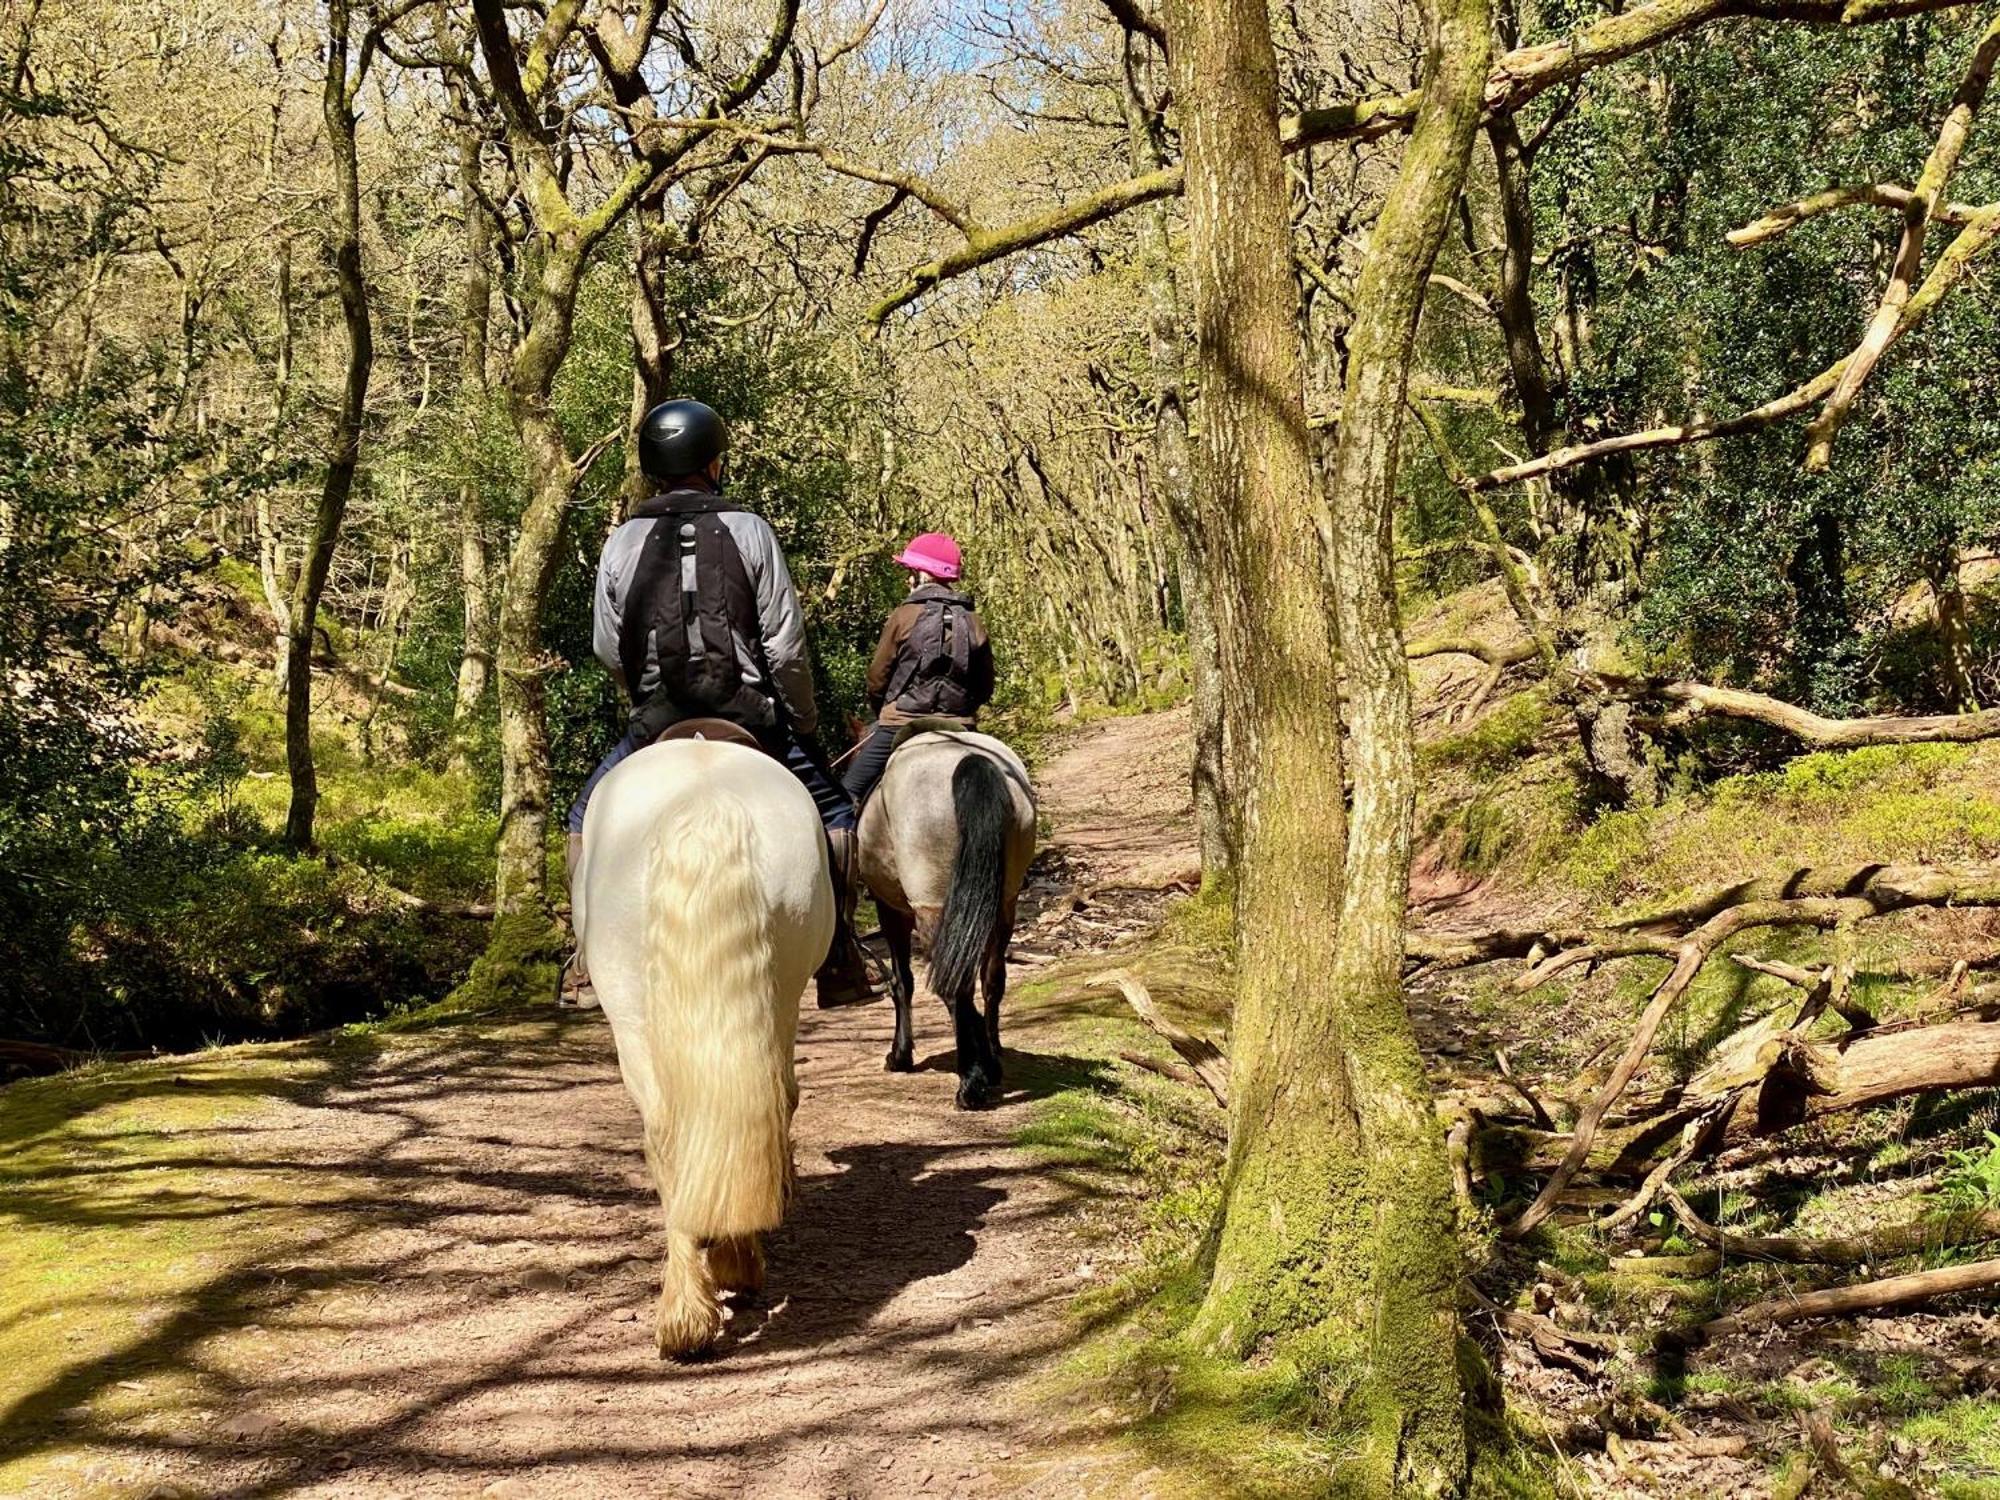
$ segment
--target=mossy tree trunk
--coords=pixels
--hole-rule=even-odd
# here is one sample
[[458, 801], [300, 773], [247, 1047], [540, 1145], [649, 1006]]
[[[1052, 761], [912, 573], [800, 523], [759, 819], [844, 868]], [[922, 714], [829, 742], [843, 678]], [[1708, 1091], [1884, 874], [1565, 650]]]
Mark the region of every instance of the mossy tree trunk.
[[1264, 0], [1172, 0], [1167, 9], [1182, 120], [1208, 498], [1214, 507], [1216, 580], [1231, 690], [1255, 740], [1239, 886], [1241, 956], [1232, 1045], [1231, 1133], [1213, 1272], [1194, 1335], [1223, 1355], [1268, 1349], [1329, 1395], [1351, 1457], [1339, 1480], [1343, 1494], [1450, 1493], [1463, 1486], [1467, 1463], [1456, 1304], [1459, 1267], [1449, 1176], [1399, 981], [1413, 790], [1408, 685], [1393, 596], [1390, 521], [1402, 405], [1422, 292], [1463, 179], [1490, 47], [1484, 0], [1441, 0], [1419, 121], [1374, 236], [1356, 296], [1341, 436], [1329, 498], [1356, 787], [1351, 823], [1344, 815], [1337, 653], [1315, 512], [1297, 333], [1299, 313], [1278, 128], [1276, 67]]
[[[473, 0], [473, 20], [490, 90], [505, 125], [509, 151], [535, 229], [525, 250], [535, 270], [526, 329], [511, 357], [503, 395], [526, 460], [529, 497], [505, 569], [495, 639], [502, 770], [500, 829], [496, 853], [496, 911], [516, 930], [548, 921], [547, 848], [552, 781], [546, 708], [546, 678], [559, 666], [542, 647], [541, 619], [580, 471], [553, 403], [554, 384], [571, 346], [577, 297], [592, 253], [648, 193], [663, 193], [708, 134], [639, 120], [630, 163], [611, 188], [580, 210], [569, 198], [568, 150], [547, 118], [548, 95], [557, 82], [557, 60], [580, 18], [576, 5], [555, 5], [525, 48], [518, 49], [508, 26], [506, 0]], [[638, 24], [610, 9], [594, 23], [591, 51], [618, 97], [637, 86], [663, 7], [641, 6]], [[723, 115], [745, 103], [771, 79], [788, 47], [797, 18], [797, 0], [777, 0], [773, 31], [749, 65], [720, 87], [707, 109]], [[508, 923], [501, 923], [488, 954], [497, 959]]]
[[1410, 689], [1394, 587], [1393, 508], [1411, 359], [1428, 281], [1463, 185], [1479, 120], [1492, 43], [1489, 0], [1432, 0], [1423, 102], [1398, 174], [1375, 225], [1355, 292], [1338, 451], [1328, 499], [1333, 521], [1335, 591], [1353, 787], [1334, 978], [1341, 1005], [1343, 1060], [1358, 1111], [1372, 1220], [1368, 1418], [1375, 1478], [1402, 1493], [1450, 1493], [1463, 1485], [1467, 1456], [1458, 1360], [1460, 1276], [1450, 1172], [1432, 1097], [1401, 989], [1415, 785]]
[[[1236, 817], [1228, 780], [1226, 706], [1222, 683], [1221, 645], [1212, 598], [1210, 547], [1204, 508], [1197, 498], [1184, 374], [1185, 326], [1165, 205], [1155, 202], [1144, 209], [1140, 231], [1147, 267], [1148, 362], [1154, 385], [1154, 407], [1150, 443], [1153, 465], [1175, 533], [1177, 570], [1190, 667], [1192, 728], [1191, 781], [1205, 886], [1232, 874], [1236, 844]], [[1142, 91], [1140, 78], [1154, 45], [1141, 34], [1127, 29], [1124, 101], [1131, 167], [1136, 176], [1167, 165], [1159, 106]]]
[[[455, 771], [466, 771], [472, 727], [491, 684], [494, 657], [489, 542], [485, 507], [476, 480], [469, 475], [460, 487], [459, 537], [464, 639], [456, 681], [450, 762]], [[464, 220], [465, 275], [461, 290], [460, 402], [468, 424], [474, 422], [486, 398], [488, 338], [492, 296], [491, 266], [492, 227], [480, 195], [480, 137], [471, 106], [460, 87], [453, 85], [454, 106], [466, 119], [459, 141], [460, 202]]]
[[286, 752], [291, 791], [284, 840], [295, 851], [312, 848], [317, 798], [316, 774], [311, 743], [311, 660], [317, 617], [357, 471], [373, 355], [369, 294], [362, 263], [360, 192], [355, 103], [372, 48], [364, 45], [353, 59], [349, 0], [331, 0], [328, 9], [323, 115], [334, 164], [337, 194], [333, 257], [348, 351], [343, 381], [321, 492], [286, 616]]

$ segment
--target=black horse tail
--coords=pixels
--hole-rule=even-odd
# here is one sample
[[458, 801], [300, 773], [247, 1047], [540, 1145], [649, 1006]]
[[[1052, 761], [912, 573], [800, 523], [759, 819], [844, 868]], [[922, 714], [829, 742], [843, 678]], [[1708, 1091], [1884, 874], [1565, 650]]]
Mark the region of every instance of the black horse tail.
[[939, 925], [931, 946], [930, 987], [947, 1002], [970, 996], [986, 951], [996, 937], [1003, 900], [1005, 840], [1012, 817], [1012, 799], [1003, 770], [986, 755], [973, 753], [960, 760], [953, 772], [952, 791], [959, 839]]

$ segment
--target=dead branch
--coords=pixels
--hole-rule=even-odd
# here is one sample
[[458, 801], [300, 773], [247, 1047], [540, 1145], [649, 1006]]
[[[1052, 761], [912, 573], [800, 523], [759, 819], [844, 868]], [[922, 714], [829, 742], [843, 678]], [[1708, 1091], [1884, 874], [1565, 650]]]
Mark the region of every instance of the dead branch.
[[1406, 643], [1406, 657], [1411, 660], [1424, 659], [1438, 655], [1459, 654], [1475, 657], [1491, 667], [1504, 668], [1534, 659], [1539, 652], [1532, 641], [1512, 643], [1498, 646], [1469, 637], [1427, 637]]
[[1708, 1341], [1750, 1329], [1825, 1317], [1835, 1317], [1887, 1308], [1908, 1306], [1953, 1293], [1981, 1290], [2000, 1285], [2000, 1259], [1989, 1260], [1881, 1279], [1854, 1285], [1769, 1299], [1704, 1324], [1696, 1331], [1696, 1341]]
[[[1801, 1122], [1870, 1107], [1919, 1093], [2000, 1086], [2000, 1021], [1958, 1021], [1924, 1027], [1884, 1028], [1834, 1046], [1813, 1046], [1795, 1038], [1774, 1038], [1744, 1104], [1730, 1112], [1716, 1143], [1733, 1144], [1778, 1133]], [[1579, 1169], [1632, 1176], [1647, 1171], [1687, 1122], [1714, 1108], [1716, 1098], [1695, 1096], [1690, 1085], [1662, 1112], [1593, 1130], [1582, 1149]], [[1577, 1152], [1577, 1135], [1552, 1134], [1495, 1121], [1479, 1130], [1472, 1145], [1477, 1170], [1557, 1170]]]
[[1967, 1211], [1879, 1229], [1863, 1235], [1809, 1239], [1784, 1236], [1742, 1235], [1725, 1231], [1703, 1219], [1671, 1185], [1660, 1196], [1691, 1238], [1730, 1257], [1800, 1264], [1871, 1265], [1903, 1256], [2000, 1239], [2000, 1210]]
[[[1725, 241], [1735, 248], [1747, 248], [1781, 236], [1808, 219], [1850, 206], [1873, 206], [1908, 212], [1913, 196], [1910, 189], [1887, 183], [1838, 186], [1773, 209], [1755, 221], [1725, 235]], [[1935, 222], [1963, 227], [1979, 210], [1963, 204], [1941, 204], [1934, 207], [1929, 217]]]
[[1121, 1060], [1137, 1068], [1180, 1083], [1201, 1087], [1202, 1081], [1193, 1069], [1179, 1062], [1162, 1060], [1131, 1049], [1120, 1049], [1117, 1054]]
[[1672, 721], [1679, 726], [1709, 715], [1759, 722], [1815, 747], [1840, 749], [1864, 746], [1946, 742], [1965, 743], [2000, 737], [2000, 710], [1922, 716], [1876, 715], [1836, 720], [1764, 694], [1688, 681], [1660, 681], [1595, 672], [1581, 674], [1594, 686], [1627, 700], [1655, 699], [1682, 705]]
[[1683, 1127], [1680, 1147], [1650, 1171], [1639, 1188], [1626, 1202], [1598, 1221], [1598, 1229], [1608, 1232], [1617, 1229], [1646, 1213], [1660, 1193], [1670, 1190], [1669, 1184], [1673, 1175], [1704, 1147], [1720, 1114], [1734, 1104], [1733, 1094], [1727, 1101]]
[[1609, 1263], [1610, 1270], [1615, 1274], [1702, 1277], [1712, 1275], [1721, 1265], [1720, 1255], [1712, 1250], [1704, 1250], [1688, 1256], [1626, 1256], [1612, 1259]]
[[1583, 1112], [1567, 1154], [1534, 1202], [1502, 1235], [1516, 1240], [1534, 1229], [1554, 1209], [1556, 1196], [1585, 1161], [1596, 1129], [1645, 1059], [1661, 1021], [1719, 945], [1748, 928], [1781, 923], [1827, 925], [1854, 920], [1866, 903], [1850, 898], [1757, 902], [1726, 908], [1697, 927], [1676, 947], [1674, 967], [1656, 989], [1634, 1035], [1606, 1083]]
[[1188, 1064], [1221, 1108], [1228, 1105], [1229, 1071], [1227, 1058], [1213, 1043], [1185, 1031], [1166, 1019], [1159, 1011], [1146, 986], [1129, 970], [1117, 969], [1094, 976], [1086, 982], [1092, 989], [1115, 989], [1145, 1024], [1165, 1039]]
[[1618, 1341], [1610, 1336], [1565, 1329], [1546, 1316], [1501, 1306], [1468, 1281], [1466, 1290], [1477, 1305], [1492, 1315], [1502, 1328], [1526, 1338], [1539, 1355], [1548, 1361], [1587, 1375], [1596, 1373], [1597, 1367], [1590, 1356], [1601, 1359], [1615, 1353], [1619, 1346]]
[[1541, 1101], [1515, 1074], [1504, 1048], [1495, 1048], [1496, 1064], [1501, 1077], [1527, 1104], [1537, 1126], [1542, 1129], [1553, 1131], [1555, 1126], [1552, 1118]]

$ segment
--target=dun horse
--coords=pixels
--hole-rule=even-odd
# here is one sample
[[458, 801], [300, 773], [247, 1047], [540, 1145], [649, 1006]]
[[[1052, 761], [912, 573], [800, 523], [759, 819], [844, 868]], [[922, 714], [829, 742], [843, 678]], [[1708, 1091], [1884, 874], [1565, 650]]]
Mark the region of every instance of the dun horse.
[[810, 794], [784, 766], [758, 751], [731, 744], [690, 740], [654, 745], [631, 756], [607, 775], [590, 802], [571, 900], [579, 945], [616, 1043], [621, 1073], [643, 1119], [648, 1163], [663, 1204], [667, 1241], [656, 1332], [662, 1357], [696, 1352], [713, 1343], [723, 1325], [717, 1292], [760, 1290], [765, 1270], [757, 1236], [782, 1220], [791, 1180], [791, 1118], [797, 1102], [794, 1043], [801, 993], [829, 948], [835, 916], [824, 834]]
[[[881, 781], [862, 811], [859, 834], [861, 875], [878, 902], [883, 933], [891, 950], [895, 1029], [886, 1065], [893, 1072], [914, 1067], [912, 943], [919, 934], [930, 944], [930, 986], [952, 1013], [956, 1035], [959, 1108], [979, 1108], [997, 1097], [1001, 1081], [1000, 1010], [1005, 988], [1006, 950], [1012, 934], [1018, 896], [1035, 845], [1036, 809], [1025, 767], [1008, 747], [988, 735], [954, 730], [915, 733], [895, 748]], [[975, 982], [984, 990], [983, 1020], [975, 1001]]]

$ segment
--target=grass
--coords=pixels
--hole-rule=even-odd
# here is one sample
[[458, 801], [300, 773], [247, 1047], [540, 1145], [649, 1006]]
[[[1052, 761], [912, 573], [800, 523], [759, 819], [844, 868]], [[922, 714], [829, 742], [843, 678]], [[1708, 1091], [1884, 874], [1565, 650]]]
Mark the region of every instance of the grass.
[[515, 1038], [511, 1017], [442, 1035], [445, 1018], [430, 1016], [428, 1038], [398, 1037], [408, 1022], [353, 1027], [310, 1041], [221, 1049], [153, 1062], [93, 1067], [0, 1090], [0, 1222], [7, 1274], [0, 1278], [0, 1494], [108, 1497], [138, 1494], [115, 1454], [163, 1447], [238, 1409], [246, 1395], [226, 1371], [299, 1359], [301, 1342], [346, 1336], [330, 1302], [346, 1294], [319, 1286], [314, 1268], [342, 1241], [380, 1222], [379, 1184], [324, 1170], [309, 1140], [288, 1138], [295, 1106], [319, 1106], [386, 1052], [415, 1047], [458, 1048], [454, 1067], [492, 1047], [546, 1045], [540, 1033]]
[[[1030, 1071], [1020, 1078], [1040, 1097], [1014, 1138], [1088, 1198], [1083, 1227], [1104, 1275], [1071, 1305], [1078, 1336], [1072, 1352], [1047, 1383], [1046, 1398], [1054, 1407], [1092, 1413], [1089, 1423], [1147, 1471], [1146, 1489], [1159, 1496], [1204, 1500], [1217, 1494], [1279, 1500], [1338, 1493], [1343, 1451], [1326, 1424], [1327, 1393], [1281, 1358], [1217, 1359], [1192, 1346], [1185, 1335], [1206, 1289], [1202, 1252], [1219, 1203], [1225, 1119], [1199, 1090], [1117, 1063], [1119, 1052], [1140, 1052], [1168, 1061], [1172, 1053], [1117, 1002], [1079, 993], [1083, 975], [1108, 961], [1100, 955], [1018, 991], [1016, 1014], [1059, 1023], [1067, 1061], [1060, 1072]], [[1229, 892], [1214, 889], [1175, 905], [1159, 933], [1116, 959], [1139, 975], [1163, 1011], [1184, 1027], [1221, 1039], [1226, 1021]], [[1534, 1500], [1556, 1494], [1547, 1446], [1509, 1426], [1481, 1418], [1473, 1494]]]
[[215, 1169], [213, 1143], [266, 1125], [285, 1099], [315, 1086], [331, 1074], [326, 1051], [265, 1047], [76, 1073], [18, 1084], [0, 1093], [0, 1212], [6, 1224], [7, 1273], [0, 1290], [0, 1494], [83, 1493], [74, 1465], [80, 1425], [182, 1421], [192, 1409], [228, 1402], [228, 1393], [211, 1387], [195, 1358], [159, 1359], [162, 1347], [195, 1342], [213, 1291], [273, 1247], [301, 1237], [304, 1212], [319, 1227], [340, 1216], [341, 1187], [331, 1180]]

